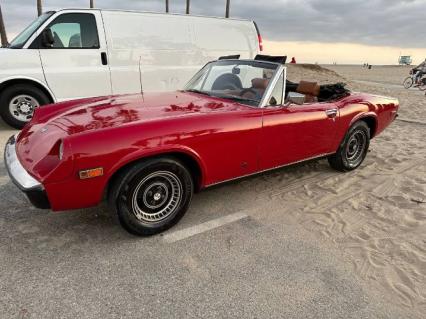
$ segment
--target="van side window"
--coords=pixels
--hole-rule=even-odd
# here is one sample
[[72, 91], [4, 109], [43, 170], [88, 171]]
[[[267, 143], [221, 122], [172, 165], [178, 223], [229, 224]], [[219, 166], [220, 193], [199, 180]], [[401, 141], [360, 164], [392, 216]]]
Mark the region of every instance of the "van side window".
[[91, 14], [81, 13], [71, 13], [69, 14], [64, 14], [55, 19], [48, 27], [52, 31], [54, 42], [52, 48], [60, 49], [65, 48], [80, 48], [91, 49], [100, 48], [95, 16]]

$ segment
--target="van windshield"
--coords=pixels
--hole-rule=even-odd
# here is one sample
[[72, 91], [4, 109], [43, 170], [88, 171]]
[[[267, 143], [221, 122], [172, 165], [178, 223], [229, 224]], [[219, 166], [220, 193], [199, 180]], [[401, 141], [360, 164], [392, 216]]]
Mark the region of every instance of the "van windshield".
[[219, 60], [208, 64], [195, 75], [185, 87], [185, 91], [228, 99], [253, 106], [259, 105], [265, 93], [270, 81], [274, 76], [279, 65], [272, 63], [248, 60]]
[[51, 12], [47, 12], [43, 14], [40, 16], [35, 20], [25, 29], [17, 36], [14, 39], [9, 45], [8, 47], [14, 49], [19, 49], [23, 47], [28, 40], [39, 27], [54, 13], [52, 10]]

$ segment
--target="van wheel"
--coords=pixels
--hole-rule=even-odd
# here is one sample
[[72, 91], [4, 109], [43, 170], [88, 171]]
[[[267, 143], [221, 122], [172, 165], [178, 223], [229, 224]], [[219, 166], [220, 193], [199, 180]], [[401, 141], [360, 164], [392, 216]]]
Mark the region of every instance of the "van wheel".
[[193, 183], [191, 175], [184, 165], [177, 161], [171, 158], [159, 158], [143, 161], [138, 163], [119, 174], [114, 180], [111, 186], [108, 197], [109, 204], [115, 211], [122, 226], [129, 232], [136, 235], [146, 236], [159, 233], [173, 226], [181, 219], [188, 209], [193, 193]]
[[33, 116], [35, 108], [50, 103], [49, 97], [42, 91], [34, 86], [23, 84], [18, 84], [6, 88], [0, 95], [0, 114], [4, 121], [13, 127], [19, 129], [23, 128], [26, 123], [30, 121]]

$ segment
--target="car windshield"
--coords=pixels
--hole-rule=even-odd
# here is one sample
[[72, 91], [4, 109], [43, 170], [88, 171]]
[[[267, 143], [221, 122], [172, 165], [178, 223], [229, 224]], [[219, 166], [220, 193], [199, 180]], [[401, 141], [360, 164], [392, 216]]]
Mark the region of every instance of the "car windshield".
[[253, 106], [259, 106], [270, 81], [278, 68], [278, 64], [258, 61], [232, 60], [221, 60], [209, 63], [196, 74], [185, 87], [185, 91], [195, 92], [201, 94], [229, 99]]
[[35, 20], [25, 29], [17, 36], [14, 39], [11, 43], [10, 42], [9, 48], [13, 48], [15, 49], [22, 48], [28, 40], [39, 27], [55, 12], [46, 12], [40, 16]]

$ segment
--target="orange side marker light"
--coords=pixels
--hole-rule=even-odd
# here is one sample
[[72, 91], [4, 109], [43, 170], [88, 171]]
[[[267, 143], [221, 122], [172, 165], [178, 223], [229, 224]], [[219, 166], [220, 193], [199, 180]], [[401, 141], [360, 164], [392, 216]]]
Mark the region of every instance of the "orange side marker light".
[[79, 178], [82, 179], [87, 179], [102, 176], [103, 174], [103, 168], [101, 167], [97, 167], [99, 168], [96, 168], [84, 170], [79, 171]]

